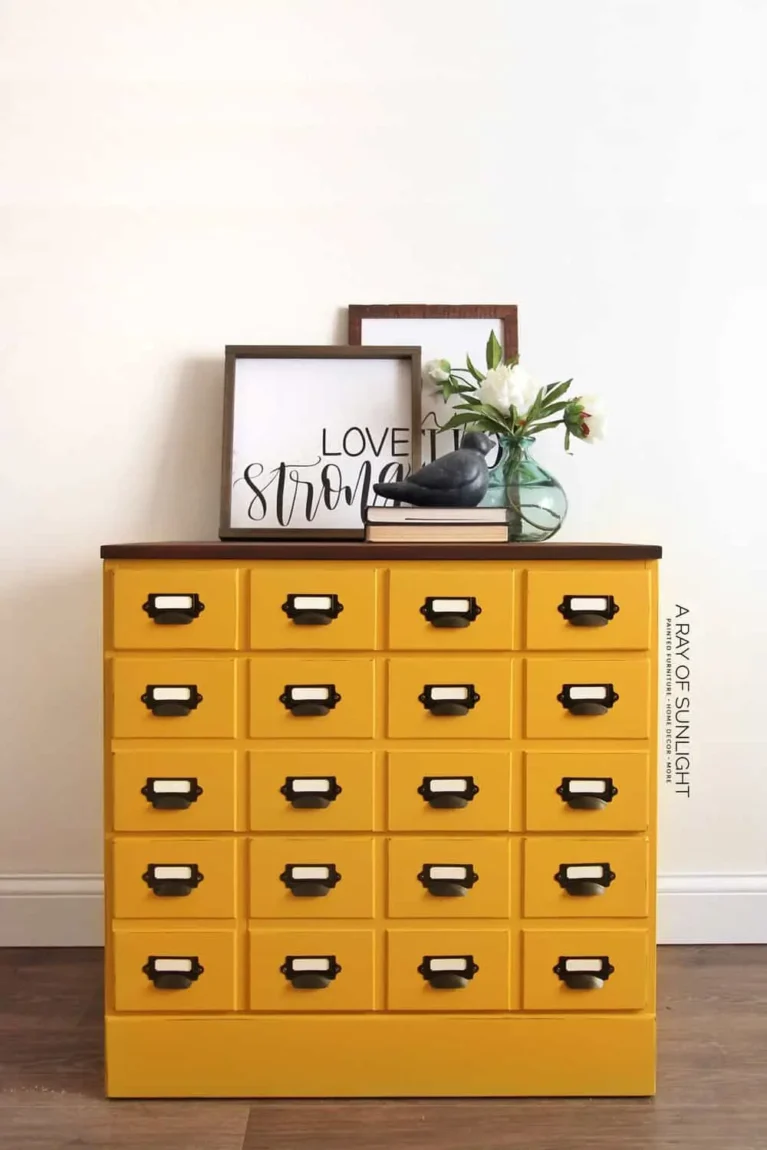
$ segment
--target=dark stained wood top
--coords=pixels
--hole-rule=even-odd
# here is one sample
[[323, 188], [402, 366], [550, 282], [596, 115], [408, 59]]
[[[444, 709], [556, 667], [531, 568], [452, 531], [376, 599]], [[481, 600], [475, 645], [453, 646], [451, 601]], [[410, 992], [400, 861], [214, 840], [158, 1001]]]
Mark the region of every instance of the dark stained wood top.
[[524, 544], [498, 543], [470, 544], [395, 544], [319, 540], [291, 542], [269, 541], [247, 542], [225, 541], [130, 543], [101, 546], [101, 559], [152, 560], [309, 560], [483, 560], [527, 561], [546, 560], [651, 560], [661, 558], [661, 546], [644, 544], [593, 543], [562, 543]]

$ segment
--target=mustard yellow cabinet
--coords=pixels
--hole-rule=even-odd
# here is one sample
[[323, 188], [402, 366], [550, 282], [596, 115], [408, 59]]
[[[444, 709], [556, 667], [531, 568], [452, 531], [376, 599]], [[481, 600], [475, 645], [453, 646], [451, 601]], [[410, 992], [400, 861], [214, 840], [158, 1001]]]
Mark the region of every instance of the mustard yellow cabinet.
[[655, 918], [658, 547], [599, 544], [420, 546], [301, 542], [104, 546], [105, 643], [106, 1091], [109, 1097], [591, 1096], [651, 1095], [655, 1089]]

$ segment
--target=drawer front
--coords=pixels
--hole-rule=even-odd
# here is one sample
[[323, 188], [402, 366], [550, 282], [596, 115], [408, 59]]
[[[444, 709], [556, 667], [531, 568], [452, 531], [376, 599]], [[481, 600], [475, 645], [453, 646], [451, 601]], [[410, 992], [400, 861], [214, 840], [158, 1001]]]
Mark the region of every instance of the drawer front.
[[510, 825], [511, 755], [507, 752], [484, 752], [467, 748], [466, 753], [402, 751], [388, 753], [388, 829], [396, 831], [416, 831], [460, 834], [467, 831], [507, 831]]
[[609, 752], [591, 751], [587, 752], [526, 752], [525, 757], [526, 824], [527, 830], [584, 833], [646, 830], [649, 823], [649, 757], [645, 751]]
[[211, 831], [234, 831], [237, 827], [236, 754], [232, 751], [200, 751], [130, 750], [117, 752], [112, 756], [113, 772], [112, 780], [114, 829], [118, 831], [149, 831], [155, 833]]
[[374, 916], [374, 844], [371, 838], [312, 837], [308, 838], [275, 837], [263, 840], [255, 839], [250, 842], [250, 913], [252, 918], [307, 918], [314, 919], [369, 918]]
[[510, 884], [510, 846], [507, 838], [429, 838], [393, 838], [388, 841], [388, 911], [391, 918], [507, 918], [509, 914]]
[[292, 751], [259, 751], [250, 753], [250, 827], [254, 830], [284, 832], [370, 831], [374, 829], [374, 754], [366, 751]]
[[643, 567], [623, 570], [615, 570], [576, 563], [557, 571], [527, 571], [526, 647], [530, 649], [595, 651], [614, 650], [643, 650], [651, 647], [651, 594], [650, 571]]
[[549, 930], [525, 929], [523, 933], [523, 1004], [525, 1009], [562, 1012], [581, 1011], [642, 1010], [647, 1004], [649, 980], [649, 949], [647, 932], [642, 930]]
[[114, 645], [117, 649], [161, 650], [232, 650], [238, 647], [238, 610], [237, 573], [235, 569], [209, 570], [170, 566], [160, 568], [152, 564], [141, 570], [118, 570], [113, 574]]
[[290, 659], [256, 658], [250, 660], [250, 735], [257, 738], [368, 738], [374, 735], [375, 665], [370, 659], [316, 659], [308, 657], [295, 657]]
[[398, 928], [387, 930], [387, 1006], [389, 1010], [429, 1012], [490, 1011], [505, 1011], [510, 1008], [510, 979], [518, 980], [518, 973], [511, 969], [509, 931], [501, 929], [477, 929], [431, 930]]
[[513, 573], [508, 570], [484, 569], [473, 562], [454, 567], [440, 564], [425, 564], [417, 570], [393, 569], [390, 574], [389, 593], [389, 648], [396, 650], [508, 650], [512, 648]]
[[235, 736], [235, 683], [237, 670], [235, 660], [222, 658], [193, 659], [189, 658], [130, 658], [118, 656], [112, 661], [113, 717], [113, 735], [118, 738], [178, 738], [189, 739], [211, 737], [230, 738]]
[[644, 658], [610, 659], [543, 659], [529, 658], [526, 662], [526, 735], [531, 738], [591, 739], [648, 738], [650, 731], [650, 662]]
[[113, 932], [115, 991], [115, 1007], [117, 1011], [158, 1012], [162, 1013], [210, 1011], [234, 1011], [237, 1004], [236, 931], [221, 929], [172, 930], [118, 929]]
[[176, 838], [116, 839], [113, 844], [113, 872], [114, 916], [118, 918], [159, 918], [168, 919], [235, 918], [237, 901], [238, 845], [234, 839]]
[[366, 564], [323, 565], [312, 563], [286, 563], [274, 568], [261, 564], [250, 577], [250, 644], [252, 649], [285, 650], [372, 650], [376, 648], [377, 623], [376, 570]]
[[336, 929], [288, 930], [250, 929], [250, 1006], [252, 1010], [285, 1012], [368, 1011], [375, 1009], [375, 934], [372, 930]]
[[524, 851], [524, 913], [526, 917], [576, 917], [580, 918], [643, 917], [648, 914], [648, 841], [643, 838], [558, 838], [526, 839]]
[[512, 698], [512, 664], [510, 659], [486, 657], [458, 658], [432, 658], [402, 658], [389, 660], [388, 734], [392, 738], [457, 739], [493, 738], [508, 739], [511, 733]]

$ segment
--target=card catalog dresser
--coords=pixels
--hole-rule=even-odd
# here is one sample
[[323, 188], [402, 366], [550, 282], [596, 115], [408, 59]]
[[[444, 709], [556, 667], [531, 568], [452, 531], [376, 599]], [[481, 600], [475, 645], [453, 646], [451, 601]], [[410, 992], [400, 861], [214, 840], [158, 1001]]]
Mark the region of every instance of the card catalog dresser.
[[304, 542], [116, 545], [105, 547], [106, 737], [107, 1094], [114, 1097], [252, 1096], [650, 1095], [655, 1083], [655, 934], [657, 546], [595, 544], [431, 546]]

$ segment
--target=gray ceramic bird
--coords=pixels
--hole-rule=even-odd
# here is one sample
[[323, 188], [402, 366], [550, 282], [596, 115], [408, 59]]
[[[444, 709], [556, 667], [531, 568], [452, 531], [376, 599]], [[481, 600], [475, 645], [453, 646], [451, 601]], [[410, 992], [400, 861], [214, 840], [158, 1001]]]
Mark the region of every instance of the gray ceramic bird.
[[425, 507], [473, 507], [479, 504], [486, 492], [489, 478], [489, 471], [485, 457], [493, 446], [493, 440], [482, 432], [468, 432], [463, 438], [460, 448], [424, 466], [403, 481], [374, 483], [374, 491], [379, 495], [392, 500]]

